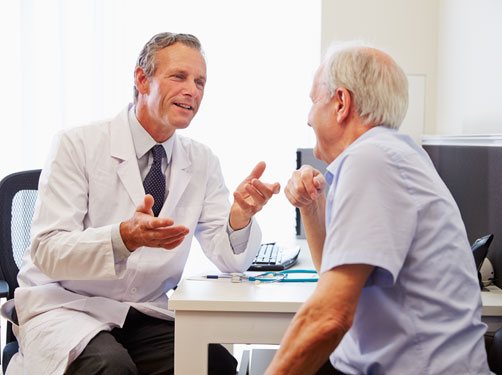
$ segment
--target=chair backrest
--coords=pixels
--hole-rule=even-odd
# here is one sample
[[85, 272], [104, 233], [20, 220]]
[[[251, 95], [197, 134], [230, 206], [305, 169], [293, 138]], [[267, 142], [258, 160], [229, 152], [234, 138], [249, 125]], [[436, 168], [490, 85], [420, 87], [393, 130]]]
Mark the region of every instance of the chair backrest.
[[9, 299], [13, 297], [14, 288], [18, 286], [17, 281], [17, 276], [23, 255], [30, 242], [30, 234], [31, 222], [37, 197], [38, 183], [41, 170], [29, 170], [11, 174], [5, 177], [0, 183], [0, 270], [4, 280], [9, 284], [10, 290]]
[[[30, 242], [31, 219], [32, 219], [38, 192], [38, 181], [40, 177], [40, 169], [32, 170], [14, 173], [7, 176], [0, 182], [0, 278], [6, 282], [9, 287], [7, 295], [7, 299], [14, 298], [14, 290], [18, 287], [17, 276], [25, 250], [29, 246]], [[9, 359], [17, 349], [16, 339], [12, 331], [12, 326], [9, 321], [6, 328], [6, 345], [3, 351], [3, 369], [5, 374]]]
[[[18, 285], [17, 276], [23, 255], [30, 242], [30, 235], [31, 223], [38, 191], [38, 183], [41, 170], [38, 169], [19, 172], [8, 175], [0, 182], [0, 278], [7, 282], [9, 289], [7, 299], [13, 298], [15, 289]], [[7, 331], [7, 343], [14, 339], [10, 324], [8, 324]]]
[[489, 247], [492, 241], [494, 236], [493, 234], [490, 234], [477, 239], [471, 246], [477, 270], [480, 270], [483, 262], [487, 255]]

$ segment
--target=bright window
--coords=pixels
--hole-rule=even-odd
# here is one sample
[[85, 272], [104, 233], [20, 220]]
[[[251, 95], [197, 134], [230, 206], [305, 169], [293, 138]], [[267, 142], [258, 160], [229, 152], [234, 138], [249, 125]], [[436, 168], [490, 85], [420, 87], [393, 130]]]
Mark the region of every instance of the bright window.
[[[297, 1], [275, 0], [234, 1], [102, 0], [12, 0], [3, 2], [0, 17], [0, 35], [3, 52], [0, 64], [3, 78], [2, 103], [2, 126], [0, 176], [22, 169], [43, 167], [54, 134], [61, 129], [76, 126], [114, 116], [132, 99], [134, 65], [140, 49], [153, 34], [163, 31], [185, 32], [195, 34], [202, 42], [208, 64], [208, 81], [201, 109], [185, 134], [209, 145], [220, 159], [228, 187], [232, 191], [260, 159], [268, 163], [265, 180], [280, 182], [283, 187], [295, 167], [295, 151], [297, 147], [312, 147], [314, 143], [313, 133], [306, 123], [310, 104], [308, 96], [313, 75], [320, 59], [321, 1]], [[275, 239], [281, 231], [294, 234], [294, 211], [281, 192], [259, 217], [266, 238]]]

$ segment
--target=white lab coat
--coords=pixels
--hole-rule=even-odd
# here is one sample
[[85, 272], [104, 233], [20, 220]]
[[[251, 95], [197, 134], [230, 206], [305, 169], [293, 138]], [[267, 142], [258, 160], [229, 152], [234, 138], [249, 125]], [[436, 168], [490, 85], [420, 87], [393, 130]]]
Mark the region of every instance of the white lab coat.
[[144, 247], [135, 251], [126, 260], [115, 263], [111, 241], [111, 226], [132, 217], [137, 206], [143, 201], [144, 191], [128, 123], [127, 107], [111, 121], [77, 128], [63, 132], [58, 138], [48, 162], [41, 175], [37, 202], [32, 227], [32, 244], [25, 257], [18, 277], [20, 286], [15, 293], [15, 304], [20, 324], [15, 330], [21, 349], [9, 365], [7, 374], [62, 374], [69, 363], [77, 357], [96, 333], [123, 325], [129, 305], [149, 315], [170, 319], [173, 313], [167, 310], [167, 292], [178, 284], [188, 256], [192, 239], [195, 235], [206, 255], [222, 272], [243, 271], [250, 265], [261, 240], [261, 234], [258, 225], [252, 221], [247, 249], [242, 254], [234, 255], [226, 232], [229, 210], [228, 191], [225, 187], [218, 160], [206, 146], [179, 135], [175, 135], [168, 188], [169, 194], [159, 216], [172, 218], [178, 224], [186, 225], [191, 231], [180, 246], [172, 250]]

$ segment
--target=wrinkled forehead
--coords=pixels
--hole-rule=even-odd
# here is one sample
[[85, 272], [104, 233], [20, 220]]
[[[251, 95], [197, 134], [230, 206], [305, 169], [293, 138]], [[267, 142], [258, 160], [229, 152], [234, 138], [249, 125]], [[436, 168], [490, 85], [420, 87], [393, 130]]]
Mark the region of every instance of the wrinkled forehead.
[[202, 75], [206, 75], [206, 63], [205, 58], [201, 51], [193, 47], [184, 45], [185, 44], [177, 43], [159, 50], [155, 56], [157, 65], [165, 67], [185, 69], [189, 68], [197, 70]]
[[310, 92], [311, 97], [315, 97], [327, 93], [328, 89], [327, 85], [325, 81], [325, 65], [320, 65], [316, 71], [314, 77], [311, 89], [311, 94]]

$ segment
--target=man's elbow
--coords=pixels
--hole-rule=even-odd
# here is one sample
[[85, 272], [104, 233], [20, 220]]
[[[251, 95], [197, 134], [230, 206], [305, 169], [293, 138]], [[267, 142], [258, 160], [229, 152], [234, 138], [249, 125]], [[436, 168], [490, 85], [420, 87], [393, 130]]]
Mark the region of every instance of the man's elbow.
[[32, 252], [31, 256], [34, 264], [40, 271], [50, 278], [55, 279], [57, 278], [56, 269], [56, 262], [52, 258], [47, 256], [46, 252], [42, 251], [38, 251]]
[[324, 341], [324, 340], [332, 342], [339, 342], [343, 337], [351, 328], [353, 323], [353, 314], [348, 313], [339, 313], [329, 317], [319, 324], [319, 338]]

